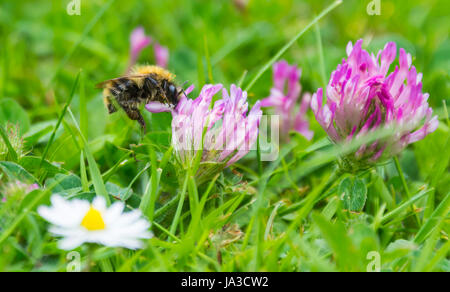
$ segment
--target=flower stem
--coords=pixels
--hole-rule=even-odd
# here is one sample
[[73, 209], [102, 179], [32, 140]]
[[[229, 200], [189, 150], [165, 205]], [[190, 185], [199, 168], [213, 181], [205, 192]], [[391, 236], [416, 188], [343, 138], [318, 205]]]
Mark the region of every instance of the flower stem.
[[[411, 194], [407, 185], [407, 183], [398, 158], [397, 156], [394, 156], [394, 161], [396, 168], [401, 180], [403, 186], [408, 199], [408, 200], [411, 199]], [[419, 218], [416, 212], [415, 212], [416, 206], [414, 205], [412, 205], [412, 210], [415, 214], [416, 222], [417, 223], [419, 224]]]
[[189, 172], [186, 172], [186, 174], [183, 185], [181, 195], [179, 200], [177, 209], [173, 220], [170, 228], [170, 232], [171, 234], [175, 234], [177, 227], [181, 214], [186, 193], [188, 180], [189, 176]]
[[402, 184], [406, 193], [408, 199], [412, 198], [410, 193], [402, 170], [397, 156], [394, 157], [394, 162], [398, 173], [400, 177]]

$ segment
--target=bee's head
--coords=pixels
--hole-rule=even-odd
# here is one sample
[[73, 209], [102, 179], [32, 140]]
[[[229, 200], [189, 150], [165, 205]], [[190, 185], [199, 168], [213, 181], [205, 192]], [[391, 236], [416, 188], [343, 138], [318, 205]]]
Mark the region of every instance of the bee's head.
[[173, 104], [175, 107], [178, 103], [179, 99], [179, 94], [177, 89], [175, 85], [173, 84], [168, 84], [166, 88], [166, 95], [172, 105]]
[[175, 108], [178, 104], [181, 99], [183, 94], [186, 95], [186, 94], [182, 86], [186, 83], [187, 83], [187, 81], [180, 87], [178, 87], [174, 84], [170, 82], [164, 80], [163, 87], [165, 94], [169, 101], [173, 106]]

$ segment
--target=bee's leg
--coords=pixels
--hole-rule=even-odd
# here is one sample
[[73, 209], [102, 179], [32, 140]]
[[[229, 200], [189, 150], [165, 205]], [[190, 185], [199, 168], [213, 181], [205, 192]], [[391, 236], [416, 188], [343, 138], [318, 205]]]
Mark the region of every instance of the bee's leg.
[[137, 159], [136, 153], [133, 151], [131, 155], [132, 155], [132, 156], [136, 163], [137, 162], [142, 162], [142, 161]]
[[115, 106], [114, 105], [111, 100], [111, 96], [108, 96], [104, 97], [104, 103], [108, 110], [108, 113], [111, 114], [116, 112], [117, 110]]
[[134, 109], [127, 108], [125, 111], [130, 119], [138, 121], [138, 122], [144, 130], [144, 133], [146, 133], [146, 124], [144, 119], [142, 115], [138, 109]]
[[135, 161], [136, 162], [142, 162], [141, 160], [137, 159], [136, 150], [134, 150], [142, 145], [140, 144], [138, 145], [134, 144], [130, 144], [129, 147], [130, 147], [131, 155]]
[[138, 116], [139, 116], [137, 121], [138, 121], [142, 128], [144, 132], [144, 136], [146, 133], [146, 124], [144, 119], [141, 113], [138, 110], [137, 114], [138, 112]]

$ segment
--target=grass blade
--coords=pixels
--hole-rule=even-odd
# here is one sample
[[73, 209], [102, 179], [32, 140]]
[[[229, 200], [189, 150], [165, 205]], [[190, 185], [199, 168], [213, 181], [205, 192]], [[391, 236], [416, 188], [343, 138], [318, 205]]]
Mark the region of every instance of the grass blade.
[[429, 190], [425, 190], [420, 192], [416, 195], [402, 204], [400, 205], [395, 209], [383, 216], [381, 220], [381, 224], [384, 224], [391, 219], [396, 217], [397, 216], [402, 212], [408, 208], [417, 201], [432, 191], [431, 189]]
[[107, 205], [111, 205], [111, 201], [109, 195], [104, 184], [101, 173], [95, 160], [90, 150], [88, 143], [82, 133], [74, 116], [72, 112], [69, 107], [68, 111], [76, 127], [83, 142], [83, 149], [86, 156], [91, 177], [94, 187], [96, 194], [102, 196], [106, 201]]
[[47, 144], [45, 148], [41, 159], [40, 165], [41, 167], [48, 153], [49, 149], [53, 143], [56, 133], [56, 132], [61, 124], [63, 119], [72, 100], [74, 96], [79, 80], [81, 72], [81, 70], [80, 70], [77, 75], [74, 82], [69, 99], [66, 103], [58, 119], [54, 129]]
[[250, 82], [244, 90], [248, 92], [259, 78], [292, 46], [297, 40], [315, 24], [326, 15], [342, 3], [342, 0], [337, 0], [330, 5], [326, 8], [307, 25], [296, 35], [284, 46], [276, 53], [274, 57], [267, 62], [258, 72], [256, 75]]
[[[448, 167], [450, 160], [450, 151], [447, 149], [450, 149], [450, 131], [449, 131], [446, 142], [440, 153], [437, 157], [431, 172], [429, 175], [430, 186], [436, 188], [441, 179], [445, 172]], [[424, 213], [424, 221], [428, 219], [433, 211], [434, 210], [435, 196], [434, 191], [430, 196], [427, 201], [427, 207]]]
[[[123, 201], [127, 201], [132, 194], [132, 189], [131, 189], [134, 184], [144, 172], [146, 172], [150, 166], [150, 165], [151, 164], [147, 163], [144, 168], [140, 171], [138, 173], [131, 181], [128, 185], [127, 189], [126, 190], [124, 198], [123, 196]], [[141, 203], [142, 205], [142, 202]]]
[[177, 209], [173, 220], [170, 229], [170, 233], [175, 234], [177, 227], [181, 214], [185, 198], [186, 192], [189, 176], [189, 172], [186, 172], [186, 173], [182, 189], [180, 198], [179, 199]]
[[429, 219], [422, 226], [413, 241], [419, 244], [423, 242], [433, 231], [436, 227], [441, 225], [441, 223], [446, 217], [450, 211], [450, 194], [449, 192], [434, 211]]
[[10, 142], [6, 132], [5, 131], [1, 125], [0, 128], [0, 135], [2, 138], [5, 144], [8, 149], [8, 154], [13, 162], [17, 162], [18, 158], [16, 151], [15, 151]]
[[80, 173], [82, 185], [82, 188], [84, 192], [89, 192], [89, 183], [87, 177], [85, 161], [83, 152], [81, 150], [80, 155]]
[[320, 29], [320, 28], [317, 22], [315, 25], [315, 31], [316, 35], [318, 52], [319, 58], [319, 65], [320, 71], [321, 81], [323, 88], [326, 88], [327, 83], [326, 72], [324, 57], [322, 41]]
[[423, 271], [425, 272], [429, 272], [434, 270], [435, 267], [439, 262], [447, 257], [449, 257], [448, 256], [450, 249], [450, 240], [447, 240], [445, 244], [436, 252], [434, 257], [429, 261], [427, 266], [425, 267]]
[[80, 82], [79, 101], [80, 121], [80, 127], [81, 131], [86, 138], [88, 139], [88, 118], [87, 105], [86, 96], [85, 83], [86, 77], [85, 79], [85, 74], [82, 73], [80, 77]]

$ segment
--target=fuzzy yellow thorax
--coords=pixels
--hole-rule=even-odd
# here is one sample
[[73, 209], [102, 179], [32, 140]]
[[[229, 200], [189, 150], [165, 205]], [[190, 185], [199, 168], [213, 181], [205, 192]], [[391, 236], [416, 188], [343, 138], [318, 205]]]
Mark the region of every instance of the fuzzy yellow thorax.
[[165, 69], [161, 67], [152, 65], [137, 65], [139, 66], [135, 66], [133, 70], [133, 74], [140, 75], [154, 74], [157, 76], [161, 77], [161, 79], [165, 79], [171, 81], [175, 78], [175, 75], [171, 73]]

